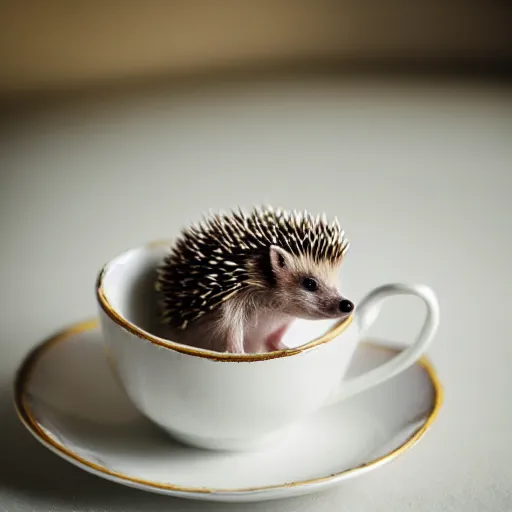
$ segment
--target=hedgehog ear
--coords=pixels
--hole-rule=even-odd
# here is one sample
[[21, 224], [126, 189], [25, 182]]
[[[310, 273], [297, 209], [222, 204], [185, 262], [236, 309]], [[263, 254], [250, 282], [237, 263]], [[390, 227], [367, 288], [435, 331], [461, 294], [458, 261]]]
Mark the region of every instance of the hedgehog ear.
[[276, 274], [281, 273], [286, 269], [290, 271], [293, 261], [293, 259], [290, 253], [289, 253], [280, 247], [273, 245], [270, 248], [270, 261], [272, 269]]

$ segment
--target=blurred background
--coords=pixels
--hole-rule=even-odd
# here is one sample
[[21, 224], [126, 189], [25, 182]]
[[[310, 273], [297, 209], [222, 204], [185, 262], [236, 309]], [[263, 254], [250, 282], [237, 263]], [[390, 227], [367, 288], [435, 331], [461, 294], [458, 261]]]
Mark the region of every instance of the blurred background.
[[[466, 510], [477, 500], [495, 510], [512, 509], [510, 377], [510, 339], [512, 216], [510, 201], [512, 149], [512, 3], [503, 1], [269, 1], [113, 1], [4, 0], [0, 2], [0, 331], [0, 413], [6, 433], [0, 440], [4, 463], [0, 467], [0, 503], [8, 510], [23, 502], [29, 510], [68, 509], [87, 510], [135, 506], [135, 510], [169, 510], [169, 502], [96, 481], [31, 443], [12, 413], [9, 385], [17, 364], [28, 349], [60, 328], [95, 314], [94, 283], [100, 265], [128, 247], [171, 236], [204, 211], [265, 203], [337, 215], [352, 244], [342, 276], [345, 293], [356, 301], [372, 287], [387, 281], [425, 282], [434, 288], [441, 302], [442, 322], [436, 341], [429, 352], [447, 389], [445, 408], [427, 443], [370, 482], [371, 490], [343, 496], [349, 510], [402, 510], [405, 502], [415, 510]], [[415, 334], [422, 306], [396, 298], [374, 328], [379, 335], [406, 342]], [[20, 457], [34, 461], [18, 470]], [[491, 434], [475, 443], [482, 431]], [[292, 503], [279, 510], [297, 510]]]
[[491, 73], [508, 70], [511, 58], [511, 5], [504, 1], [415, 1], [395, 0], [385, 3], [373, 1], [281, 1], [237, 2], [233, 0], [201, 1], [87, 1], [26, 0], [18, 2], [3, 1], [0, 5], [0, 92], [4, 96], [49, 93], [58, 94], [71, 89], [116, 85], [123, 88], [153, 81], [207, 76], [237, 72], [257, 74], [263, 70], [283, 71], [292, 69], [313, 70], [383, 72], [402, 70], [406, 72]]

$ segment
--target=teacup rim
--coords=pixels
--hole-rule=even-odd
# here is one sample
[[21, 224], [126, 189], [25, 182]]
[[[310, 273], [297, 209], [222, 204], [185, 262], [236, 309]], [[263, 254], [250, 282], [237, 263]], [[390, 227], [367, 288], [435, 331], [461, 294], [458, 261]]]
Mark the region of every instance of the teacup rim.
[[104, 281], [111, 265], [121, 258], [130, 253], [170, 245], [172, 238], [153, 241], [126, 249], [104, 263], [97, 274], [95, 288], [97, 301], [101, 309], [115, 324], [139, 338], [166, 349], [196, 357], [208, 359], [220, 362], [252, 362], [263, 361], [298, 355], [312, 350], [333, 340], [349, 327], [353, 320], [354, 313], [335, 323], [323, 334], [306, 343], [296, 347], [283, 349], [264, 353], [239, 354], [233, 353], [222, 353], [206, 349], [198, 348], [160, 337], [143, 329], [123, 316], [110, 303], [104, 290]]

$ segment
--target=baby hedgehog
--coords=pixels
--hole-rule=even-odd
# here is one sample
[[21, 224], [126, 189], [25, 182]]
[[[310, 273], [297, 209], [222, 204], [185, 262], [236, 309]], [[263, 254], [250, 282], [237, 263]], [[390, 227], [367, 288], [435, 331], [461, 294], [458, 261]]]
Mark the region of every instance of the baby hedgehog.
[[211, 215], [198, 224], [183, 231], [158, 269], [156, 285], [161, 312], [169, 337], [175, 341], [220, 352], [241, 353], [267, 352], [284, 348], [281, 339], [294, 318], [311, 319], [340, 319], [349, 315], [355, 306], [342, 295], [336, 286], [338, 270], [349, 245], [336, 217], [329, 225], [324, 215], [314, 217], [308, 212], [287, 211], [266, 207], [256, 208], [249, 214], [242, 211]]

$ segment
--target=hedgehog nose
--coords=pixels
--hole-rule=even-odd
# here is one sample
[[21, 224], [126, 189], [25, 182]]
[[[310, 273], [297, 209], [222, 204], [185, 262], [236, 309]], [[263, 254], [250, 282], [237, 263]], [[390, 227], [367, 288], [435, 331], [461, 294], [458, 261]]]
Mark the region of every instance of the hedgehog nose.
[[339, 302], [339, 310], [344, 313], [348, 313], [352, 311], [354, 307], [353, 303], [350, 301], [345, 299]]

